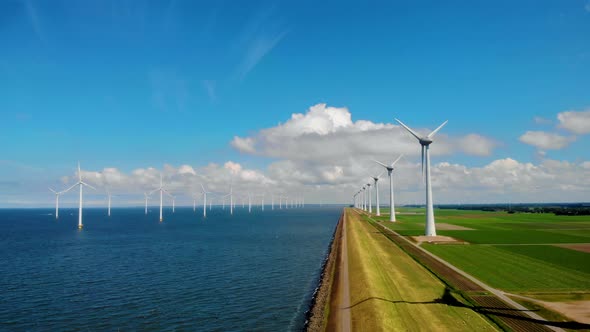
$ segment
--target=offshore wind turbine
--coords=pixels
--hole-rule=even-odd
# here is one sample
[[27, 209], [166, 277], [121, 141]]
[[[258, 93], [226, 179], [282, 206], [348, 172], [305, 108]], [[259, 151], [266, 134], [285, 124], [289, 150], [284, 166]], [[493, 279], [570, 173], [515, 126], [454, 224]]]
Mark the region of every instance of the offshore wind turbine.
[[425, 136], [420, 136], [414, 131], [399, 120], [394, 119], [418, 140], [421, 146], [422, 172], [426, 180], [426, 223], [425, 236], [436, 236], [436, 229], [433, 208], [432, 190], [431, 186], [430, 171], [430, 164], [429, 145], [434, 142], [432, 139], [435, 135], [448, 121], [443, 122], [442, 124], [429, 134]]
[[58, 219], [59, 215], [59, 197], [63, 192], [58, 192], [52, 189], [53, 188], [48, 188], [49, 190], [55, 194], [56, 198], [56, 207], [55, 218]]
[[111, 199], [113, 195], [111, 194], [109, 190], [106, 190], [108, 198], [108, 215], [110, 218], [111, 214]]
[[172, 213], [175, 213], [175, 200], [176, 196], [169, 194], [168, 194], [172, 199]]
[[148, 200], [149, 194], [146, 192], [144, 192], [145, 202], [145, 215], [147, 215], [148, 211]]
[[165, 193], [171, 196], [170, 193], [163, 188], [163, 185], [162, 176], [160, 172], [160, 187], [154, 190], [149, 193], [150, 195], [155, 192], [158, 191], [160, 192], [160, 207], [159, 214], [160, 212], [159, 219], [161, 223], [163, 220], [162, 208], [163, 204], [163, 193]]
[[[207, 198], [207, 194], [210, 192], [207, 192], [202, 184], [201, 185], [203, 197], [203, 215], [204, 219], [206, 216], [206, 212]], [[211, 203], [210, 204], [211, 206]]]
[[80, 167], [80, 163], [78, 161], [78, 182], [63, 192], [66, 192], [72, 189], [76, 186], [79, 186], [79, 209], [78, 228], [81, 229], [83, 228], [82, 217], [83, 195], [83, 186], [87, 186], [94, 190], [96, 190], [95, 188], [88, 184], [82, 181], [81, 171]]
[[[393, 177], [392, 173], [394, 169], [394, 165], [403, 157], [403, 153], [394, 161], [389, 165], [387, 165], [378, 161], [374, 160], [377, 163], [382, 166], [387, 170], [390, 182], [390, 217], [389, 221], [391, 222], [395, 222], [396, 220], [395, 210], [394, 199], [394, 194]], [[377, 180], [375, 180], [375, 183], [377, 187]]]

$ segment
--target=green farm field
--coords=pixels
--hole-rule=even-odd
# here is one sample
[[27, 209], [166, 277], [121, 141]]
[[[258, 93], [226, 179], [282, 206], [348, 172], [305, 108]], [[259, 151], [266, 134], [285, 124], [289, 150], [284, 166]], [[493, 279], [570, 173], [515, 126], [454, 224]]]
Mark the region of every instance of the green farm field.
[[[422, 247], [493, 287], [514, 293], [539, 294], [561, 294], [569, 292], [590, 293], [590, 253], [565, 247], [572, 245], [590, 244], [590, 216], [557, 216], [549, 214], [515, 213], [437, 209], [435, 213], [438, 235], [449, 236], [467, 244], [433, 244], [423, 243]], [[371, 217], [380, 221], [386, 226], [404, 236], [424, 235], [424, 209], [411, 209], [399, 208], [397, 216], [397, 223], [388, 222], [388, 209], [382, 209], [382, 217]]]

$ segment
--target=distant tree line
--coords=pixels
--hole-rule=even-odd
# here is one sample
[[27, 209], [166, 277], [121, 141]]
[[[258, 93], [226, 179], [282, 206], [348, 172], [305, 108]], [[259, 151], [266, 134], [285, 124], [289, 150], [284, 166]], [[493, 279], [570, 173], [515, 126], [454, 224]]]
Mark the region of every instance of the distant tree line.
[[[521, 203], [517, 204], [503, 203], [501, 204], [454, 204], [438, 205], [435, 207], [442, 209], [474, 210], [487, 211], [505, 211], [509, 213], [552, 213], [556, 215], [576, 216], [585, 215], [590, 215], [590, 203]], [[406, 207], [424, 207], [421, 205], [406, 205]]]

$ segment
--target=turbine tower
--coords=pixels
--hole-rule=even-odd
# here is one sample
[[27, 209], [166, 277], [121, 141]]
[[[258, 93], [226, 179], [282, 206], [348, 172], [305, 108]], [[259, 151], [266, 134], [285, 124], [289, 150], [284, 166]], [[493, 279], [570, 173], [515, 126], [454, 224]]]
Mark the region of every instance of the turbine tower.
[[94, 190], [96, 190], [95, 188], [88, 184], [82, 181], [82, 180], [80, 164], [78, 161], [78, 182], [63, 192], [66, 192], [74, 188], [74, 187], [79, 186], [79, 209], [78, 228], [81, 229], [83, 228], [82, 218], [83, 196], [83, 186], [87, 186]]
[[172, 213], [175, 213], [175, 199], [177, 197], [170, 194], [168, 194], [172, 199]]
[[163, 188], [162, 174], [160, 172], [160, 184], [159, 188], [156, 189], [149, 193], [150, 195], [155, 192], [158, 191], [160, 192], [160, 207], [159, 214], [160, 212], [159, 219], [160, 217], [159, 221], [162, 222], [163, 220], [162, 208], [163, 204], [163, 193], [165, 193], [171, 196], [170, 193]]
[[111, 194], [109, 190], [106, 190], [108, 198], [108, 217], [112, 216], [111, 215], [111, 199], [113, 195]]
[[434, 142], [432, 139], [435, 135], [448, 121], [443, 122], [439, 127], [426, 136], [420, 136], [410, 128], [397, 119], [394, 119], [417, 139], [421, 145], [422, 172], [425, 173], [426, 183], [426, 223], [425, 236], [436, 236], [436, 231], [433, 207], [432, 192], [430, 174], [430, 166], [429, 145]]
[[376, 197], [376, 216], [380, 216], [380, 207], [379, 194], [378, 181], [379, 179], [383, 173], [383, 172], [376, 176], [370, 176], [370, 178], [374, 180], [374, 189]]
[[64, 192], [57, 192], [51, 188], [47, 188], [56, 195], [56, 207], [55, 218], [58, 219], [59, 215], [59, 196]]
[[207, 198], [207, 194], [210, 192], [207, 192], [202, 184], [201, 185], [203, 197], [203, 217], [206, 218], [206, 212]]
[[366, 193], [367, 191], [368, 199], [368, 212], [371, 213], [372, 213], [372, 197], [370, 189], [371, 185], [369, 182], [366, 186], [367, 186]]
[[[394, 199], [394, 194], [393, 177], [392, 173], [394, 169], [394, 165], [403, 157], [403, 153], [393, 162], [389, 165], [387, 165], [378, 161], [374, 160], [377, 163], [382, 166], [387, 170], [390, 182], [390, 217], [389, 221], [391, 222], [395, 222], [396, 220], [395, 210]], [[376, 186], [377, 184], [377, 180], [375, 180]]]
[[145, 215], [147, 215], [148, 211], [148, 200], [149, 194], [145, 192], [144, 191], [145, 203]]

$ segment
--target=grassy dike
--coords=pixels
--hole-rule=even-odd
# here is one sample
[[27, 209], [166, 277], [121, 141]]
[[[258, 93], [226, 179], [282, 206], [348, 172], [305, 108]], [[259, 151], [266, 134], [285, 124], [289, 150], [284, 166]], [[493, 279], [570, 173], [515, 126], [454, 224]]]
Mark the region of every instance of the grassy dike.
[[[452, 294], [439, 279], [409, 256], [380, 232], [350, 209], [345, 209], [344, 217], [341, 223], [345, 223], [343, 236], [346, 236], [346, 245], [338, 244], [337, 249], [347, 248], [346, 253], [340, 252], [335, 256], [346, 257], [348, 266], [348, 278], [343, 280], [342, 264], [336, 264], [333, 273], [326, 273], [325, 277], [331, 278], [331, 286], [329, 312], [325, 311], [327, 322], [323, 330], [384, 331], [493, 331], [499, 328], [481, 314], [462, 306], [448, 304], [463, 301], [460, 297]], [[343, 300], [344, 288], [348, 288], [349, 298]], [[350, 316], [350, 323], [346, 322]]]

